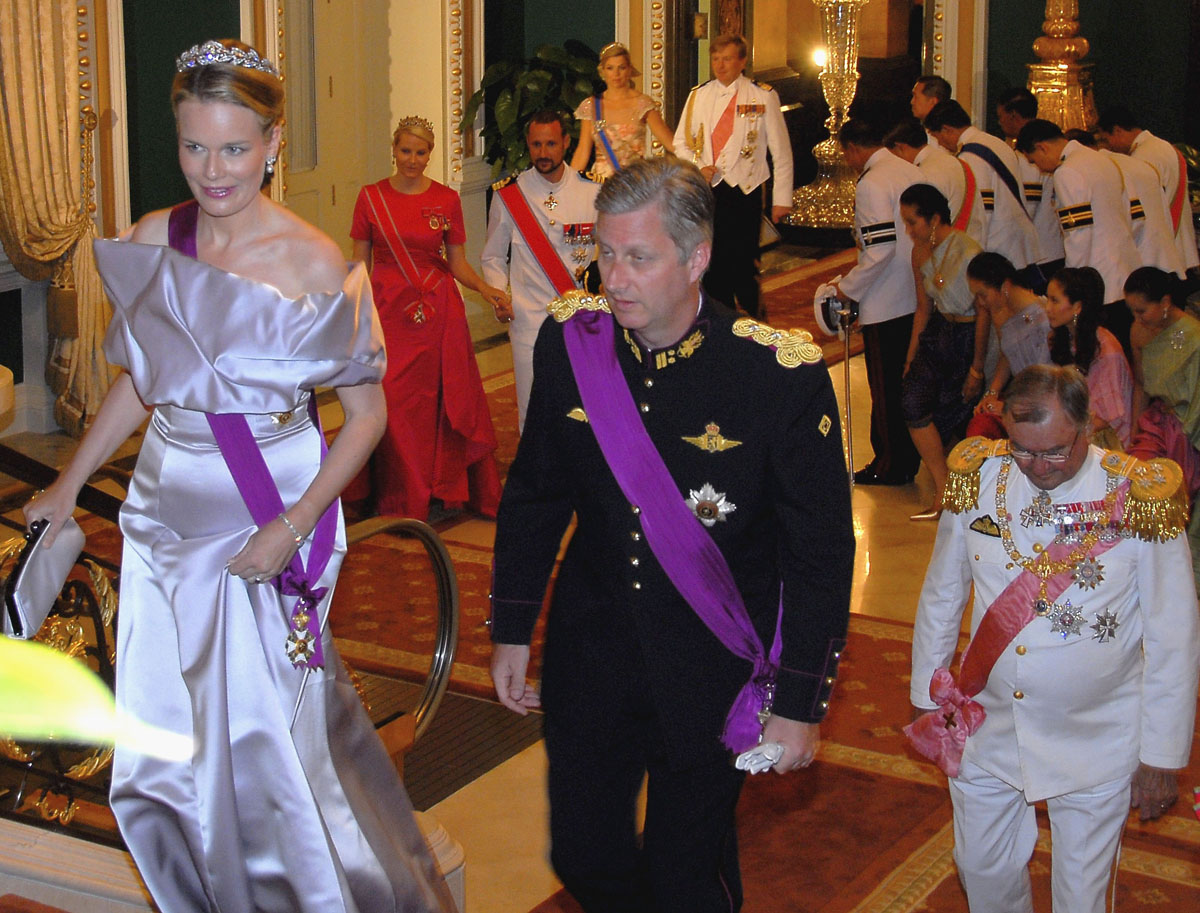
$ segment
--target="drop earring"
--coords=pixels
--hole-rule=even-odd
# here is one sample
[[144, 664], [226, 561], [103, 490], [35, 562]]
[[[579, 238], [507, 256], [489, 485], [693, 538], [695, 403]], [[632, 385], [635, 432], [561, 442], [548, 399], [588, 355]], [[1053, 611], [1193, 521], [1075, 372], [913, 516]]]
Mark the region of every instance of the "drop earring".
[[266, 158], [265, 169], [265, 173], [272, 176], [275, 172], [275, 164], [277, 160], [277, 156], [270, 156]]

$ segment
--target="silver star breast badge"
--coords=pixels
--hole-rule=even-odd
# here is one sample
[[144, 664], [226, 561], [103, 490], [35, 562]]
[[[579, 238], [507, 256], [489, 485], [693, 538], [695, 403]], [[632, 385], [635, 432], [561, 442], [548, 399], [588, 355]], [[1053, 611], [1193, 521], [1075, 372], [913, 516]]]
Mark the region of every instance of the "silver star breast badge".
[[1085, 619], [1081, 610], [1073, 605], [1068, 600], [1061, 604], [1055, 604], [1048, 615], [1051, 622], [1051, 632], [1060, 633], [1064, 640], [1071, 634], [1080, 635], [1082, 625]]
[[702, 523], [707, 527], [712, 527], [718, 522], [724, 522], [727, 514], [736, 510], [736, 505], [726, 499], [725, 493], [718, 493], [710, 483], [704, 483], [700, 490], [690, 490], [690, 496], [686, 502], [688, 506]]

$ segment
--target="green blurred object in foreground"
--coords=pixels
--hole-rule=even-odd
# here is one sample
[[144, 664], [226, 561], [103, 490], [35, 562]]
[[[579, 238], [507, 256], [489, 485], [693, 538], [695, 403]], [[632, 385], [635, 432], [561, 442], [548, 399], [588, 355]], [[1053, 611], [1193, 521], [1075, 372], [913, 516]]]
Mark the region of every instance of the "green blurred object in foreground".
[[0, 636], [0, 732], [12, 739], [97, 744], [115, 744], [151, 756], [169, 760], [184, 760], [192, 755], [192, 738], [153, 727], [118, 712], [112, 694], [104, 682], [81, 663], [37, 642], [15, 640]]

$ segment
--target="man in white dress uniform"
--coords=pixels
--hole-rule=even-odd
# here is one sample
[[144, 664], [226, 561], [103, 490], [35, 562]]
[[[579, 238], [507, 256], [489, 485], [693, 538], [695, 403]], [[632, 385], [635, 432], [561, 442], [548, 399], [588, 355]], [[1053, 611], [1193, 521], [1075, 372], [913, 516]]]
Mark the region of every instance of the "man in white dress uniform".
[[[1177, 800], [1176, 770], [1188, 763], [1196, 707], [1200, 624], [1186, 535], [1186, 493], [1179, 468], [1168, 460], [1145, 461], [1090, 446], [1087, 383], [1072, 366], [1036, 365], [1018, 374], [1009, 387], [1003, 417], [1010, 440], [967, 439], [952, 451], [944, 512], [919, 603], [914, 636], [910, 700], [919, 711], [936, 708], [907, 729], [916, 747], [947, 771], [954, 812], [955, 858], [972, 913], [1029, 913], [1033, 910], [1028, 865], [1038, 837], [1033, 804], [1045, 799], [1051, 820], [1053, 897], [1055, 913], [1104, 913], [1106, 891], [1131, 804], [1144, 819], [1158, 818]], [[971, 642], [955, 679], [948, 672], [972, 590]], [[953, 733], [965, 736], [965, 748], [935, 757]]]
[[682, 159], [695, 163], [712, 187], [716, 206], [712, 260], [703, 282], [706, 293], [730, 307], [736, 306], [757, 318], [760, 314], [757, 261], [759, 246], [759, 227], [763, 211], [762, 186], [772, 174], [766, 157], [769, 150], [774, 175], [771, 220], [777, 222], [792, 210], [793, 164], [789, 138], [776, 91], [743, 75], [747, 60], [747, 45], [740, 35], [722, 35], [711, 42], [711, 64], [714, 78], [692, 89], [675, 134], [674, 151]]
[[515, 213], [500, 191], [514, 180], [525, 202], [525, 215], [532, 214], [531, 229], [539, 229], [578, 287], [582, 287], [586, 268], [595, 259], [594, 224], [596, 220], [595, 199], [599, 186], [564, 164], [568, 135], [559, 114], [553, 110], [536, 113], [527, 127], [526, 138], [533, 167], [497, 183], [489, 212], [486, 241], [480, 258], [485, 281], [498, 288], [510, 288], [513, 314], [508, 329], [512, 351], [520, 427], [523, 428], [533, 374], [533, 348], [541, 325], [547, 316], [546, 306], [561, 295], [537, 256], [535, 248], [520, 226], [520, 209]]

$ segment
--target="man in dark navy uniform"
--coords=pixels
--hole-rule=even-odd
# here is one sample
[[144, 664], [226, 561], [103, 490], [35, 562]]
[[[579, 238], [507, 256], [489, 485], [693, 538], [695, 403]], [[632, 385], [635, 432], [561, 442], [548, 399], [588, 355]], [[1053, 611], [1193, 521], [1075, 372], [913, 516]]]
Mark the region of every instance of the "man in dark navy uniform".
[[[729, 754], [754, 745], [761, 725], [753, 717], [749, 745], [736, 743], [731, 705], [755, 687], [770, 708], [761, 737], [783, 749], [773, 767], [780, 773], [809, 766], [815, 752], [845, 638], [854, 547], [838, 410], [826, 367], [808, 333], [776, 331], [701, 295], [700, 284], [711, 250], [713, 195], [698, 169], [671, 156], [632, 164], [606, 182], [597, 200], [600, 265], [607, 299], [576, 292], [554, 303], [536, 344], [534, 382], [526, 426], [500, 507], [495, 547], [492, 674], [502, 703], [520, 713], [544, 705], [551, 812], [552, 861], [560, 878], [587, 911], [730, 911], [742, 904], [733, 813], [743, 778]], [[761, 654], [779, 638], [771, 687], [759, 658], [752, 664], [708, 603], [710, 574], [728, 583], [735, 609]], [[541, 696], [527, 683], [528, 647], [554, 562], [573, 513], [578, 521], [556, 580], [547, 631]], [[634, 801], [647, 771], [649, 784], [643, 840], [638, 840]]]

